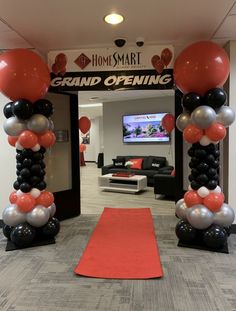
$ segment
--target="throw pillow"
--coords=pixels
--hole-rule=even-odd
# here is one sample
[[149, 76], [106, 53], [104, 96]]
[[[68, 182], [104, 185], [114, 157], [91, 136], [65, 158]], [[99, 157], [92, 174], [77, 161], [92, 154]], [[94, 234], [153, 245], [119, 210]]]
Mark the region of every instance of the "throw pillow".
[[161, 165], [160, 161], [159, 161], [155, 159], [154, 158], [151, 164], [151, 169], [156, 170], [160, 170], [158, 169], [162, 166]]
[[171, 173], [171, 176], [175, 176], [176, 173], [174, 168]]
[[113, 166], [117, 168], [124, 168], [125, 167], [125, 163], [124, 159], [112, 159], [113, 163]]
[[131, 169], [142, 169], [142, 166], [143, 158], [137, 158], [133, 159], [129, 159], [130, 162], [132, 162]]

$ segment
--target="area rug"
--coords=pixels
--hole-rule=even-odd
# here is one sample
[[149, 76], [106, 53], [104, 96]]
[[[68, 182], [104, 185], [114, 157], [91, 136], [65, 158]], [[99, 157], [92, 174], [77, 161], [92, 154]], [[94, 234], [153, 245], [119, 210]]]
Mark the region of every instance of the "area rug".
[[126, 279], [145, 279], [162, 277], [163, 275], [157, 244], [154, 231], [152, 216], [149, 208], [105, 208], [92, 235], [85, 249], [79, 262], [74, 271], [77, 274], [90, 277], [103, 278]]

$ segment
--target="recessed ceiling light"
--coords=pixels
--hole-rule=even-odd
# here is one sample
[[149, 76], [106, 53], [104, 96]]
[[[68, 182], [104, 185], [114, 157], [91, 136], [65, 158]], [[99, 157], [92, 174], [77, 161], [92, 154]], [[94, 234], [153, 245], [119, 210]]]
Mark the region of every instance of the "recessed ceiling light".
[[114, 13], [107, 15], [104, 17], [105, 22], [113, 25], [119, 24], [119, 23], [123, 22], [124, 18], [122, 15]]
[[101, 103], [97, 103], [93, 104], [82, 104], [78, 106], [81, 107], [88, 107], [86, 108], [94, 107], [98, 107], [104, 105]]

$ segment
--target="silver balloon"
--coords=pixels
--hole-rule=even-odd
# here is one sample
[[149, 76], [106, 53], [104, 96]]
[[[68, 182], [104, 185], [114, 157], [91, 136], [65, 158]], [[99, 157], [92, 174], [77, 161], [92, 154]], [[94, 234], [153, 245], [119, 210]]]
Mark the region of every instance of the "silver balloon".
[[187, 207], [184, 201], [184, 199], [180, 199], [176, 204], [176, 209], [175, 211], [177, 216], [181, 219], [185, 220], [186, 218], [186, 213], [188, 208]]
[[54, 123], [51, 118], [47, 119], [49, 120], [49, 129], [53, 131], [54, 129]]
[[3, 212], [2, 217], [4, 223], [9, 226], [14, 226], [12, 227], [19, 225], [17, 224], [24, 223], [26, 220], [26, 215], [25, 213], [21, 213], [18, 209], [16, 205], [10, 205], [6, 207]]
[[6, 133], [7, 134], [11, 136], [19, 136], [23, 131], [27, 129], [26, 122], [15, 117], [11, 117], [7, 119], [6, 119], [3, 125], [4, 130]]
[[233, 222], [235, 218], [235, 215], [234, 211], [228, 204], [224, 203], [221, 207], [221, 209], [217, 212], [214, 215], [213, 223], [218, 225], [221, 226], [227, 227], [231, 225]]
[[190, 208], [187, 214], [187, 219], [188, 221], [194, 228], [199, 229], [205, 229], [209, 227], [213, 222], [213, 213], [204, 206], [205, 205], [197, 204], [199, 205], [194, 205], [194, 206]]
[[199, 128], [204, 129], [208, 128], [216, 119], [216, 114], [214, 109], [208, 106], [199, 106], [192, 112], [191, 117], [192, 122], [199, 127]]
[[42, 133], [49, 129], [50, 125], [49, 121], [44, 115], [40, 114], [35, 114], [28, 120], [27, 125], [28, 129], [34, 132], [38, 133]]
[[44, 225], [48, 222], [50, 215], [50, 213], [48, 209], [41, 205], [36, 205], [34, 209], [31, 212], [27, 213], [26, 218], [27, 222], [31, 225], [35, 227], [40, 227]]
[[183, 131], [191, 122], [190, 115], [186, 112], [184, 112], [180, 114], [176, 120], [176, 127], [181, 131]]
[[53, 217], [55, 215], [56, 211], [56, 206], [54, 202], [52, 205], [47, 208], [48, 209], [50, 213], [50, 217]]
[[235, 119], [235, 113], [233, 109], [227, 106], [222, 106], [218, 111], [217, 113], [216, 120], [219, 124], [220, 123], [226, 127], [227, 127], [233, 123]]

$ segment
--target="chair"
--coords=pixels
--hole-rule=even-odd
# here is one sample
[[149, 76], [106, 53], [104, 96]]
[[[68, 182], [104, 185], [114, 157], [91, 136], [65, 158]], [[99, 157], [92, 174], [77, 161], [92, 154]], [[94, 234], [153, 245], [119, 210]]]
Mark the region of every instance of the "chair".
[[163, 174], [158, 174], [154, 175], [154, 189], [155, 199], [157, 194], [160, 194], [171, 197], [175, 198], [175, 176]]

